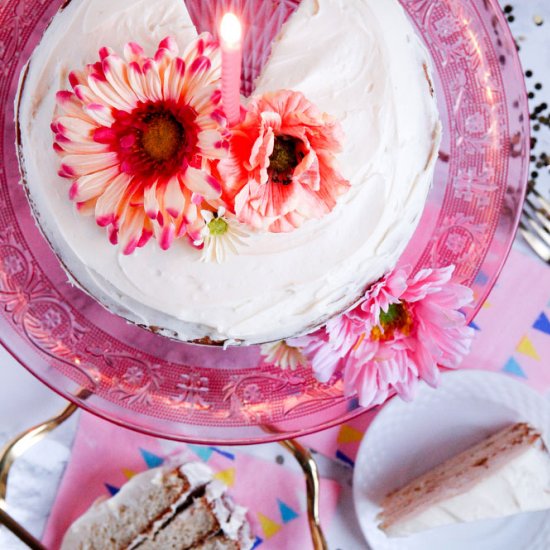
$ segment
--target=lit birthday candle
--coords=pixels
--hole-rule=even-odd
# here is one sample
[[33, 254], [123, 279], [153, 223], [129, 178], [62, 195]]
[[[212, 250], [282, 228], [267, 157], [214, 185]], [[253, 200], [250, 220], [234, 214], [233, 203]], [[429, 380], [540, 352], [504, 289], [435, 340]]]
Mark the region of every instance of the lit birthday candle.
[[229, 126], [235, 126], [240, 120], [240, 93], [241, 77], [242, 55], [242, 26], [237, 16], [232, 13], [226, 13], [221, 21], [220, 30], [220, 34], [222, 54], [222, 99], [225, 112], [228, 120]]

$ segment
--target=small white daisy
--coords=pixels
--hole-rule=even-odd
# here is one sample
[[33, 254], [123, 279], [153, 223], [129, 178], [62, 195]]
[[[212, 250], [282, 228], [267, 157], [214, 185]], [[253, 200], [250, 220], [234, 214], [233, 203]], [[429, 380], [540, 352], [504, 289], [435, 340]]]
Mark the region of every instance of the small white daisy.
[[204, 228], [201, 230], [200, 239], [193, 243], [197, 246], [203, 245], [201, 260], [203, 262], [212, 262], [223, 263], [230, 254], [237, 254], [239, 247], [248, 246], [246, 240], [250, 235], [246, 228], [232, 216], [228, 215], [224, 207], [220, 207], [216, 213], [206, 210], [202, 210], [201, 213], [205, 223]]
[[300, 349], [289, 345], [285, 340], [277, 342], [261, 345], [261, 354], [264, 358], [266, 362], [285, 370], [289, 369], [294, 371], [301, 366], [307, 366], [307, 360], [302, 354]]

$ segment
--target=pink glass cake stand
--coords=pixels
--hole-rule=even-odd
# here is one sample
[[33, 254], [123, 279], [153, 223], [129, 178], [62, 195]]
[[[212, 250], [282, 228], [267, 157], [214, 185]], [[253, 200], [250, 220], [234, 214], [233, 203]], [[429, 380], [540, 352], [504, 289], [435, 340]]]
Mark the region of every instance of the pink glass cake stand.
[[[3, 344], [27, 368], [52, 389], [87, 410], [126, 427], [164, 438], [206, 443], [255, 443], [299, 436], [341, 423], [362, 412], [355, 400], [343, 397], [341, 384], [323, 385], [316, 382], [307, 368], [286, 372], [262, 363], [258, 347], [223, 350], [177, 343], [130, 325], [105, 310], [80, 291], [69, 285], [65, 274], [34, 223], [19, 178], [14, 142], [13, 104], [20, 71], [62, 0], [0, 0], [0, 104], [5, 106], [0, 114], [0, 336]], [[421, 225], [402, 261], [419, 267], [457, 264], [457, 279], [475, 289], [476, 303], [467, 315], [472, 318], [492, 287], [507, 256], [515, 234], [527, 180], [529, 145], [529, 118], [522, 73], [513, 40], [496, 0], [403, 0], [404, 5], [432, 53], [436, 68], [436, 85], [445, 132], [435, 181]], [[243, 91], [248, 94], [270, 50], [271, 40], [299, 2], [295, 0], [236, 0], [230, 4], [243, 17], [247, 32], [245, 48]], [[209, 30], [230, 2], [191, 0], [186, 2], [200, 30]]]

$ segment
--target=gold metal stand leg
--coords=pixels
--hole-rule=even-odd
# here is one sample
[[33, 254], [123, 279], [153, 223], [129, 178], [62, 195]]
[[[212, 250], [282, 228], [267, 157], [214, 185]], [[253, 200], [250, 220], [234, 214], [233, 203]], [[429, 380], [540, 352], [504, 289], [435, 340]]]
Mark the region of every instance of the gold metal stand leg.
[[308, 518], [314, 550], [328, 550], [328, 546], [320, 524], [319, 511], [319, 503], [320, 485], [317, 465], [310, 452], [301, 445], [296, 440], [285, 440], [280, 442], [281, 445], [291, 452], [302, 468], [306, 482]]
[[75, 404], [70, 404], [58, 415], [22, 433], [7, 443], [0, 452], [0, 525], [4, 525], [16, 536], [32, 550], [46, 550], [44, 546], [31, 534], [10, 516], [6, 511], [6, 498], [9, 473], [15, 460], [21, 456], [44, 437], [71, 417], [78, 408]]

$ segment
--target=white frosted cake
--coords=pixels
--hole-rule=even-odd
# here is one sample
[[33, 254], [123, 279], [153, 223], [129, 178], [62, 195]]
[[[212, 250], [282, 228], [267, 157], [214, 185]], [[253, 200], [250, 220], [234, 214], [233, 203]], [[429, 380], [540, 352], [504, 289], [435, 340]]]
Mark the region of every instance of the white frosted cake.
[[520, 423], [506, 428], [460, 454], [446, 461], [437, 467], [390, 494], [383, 500], [379, 526], [391, 537], [404, 537], [418, 532], [452, 524], [504, 517], [524, 512], [545, 510], [550, 508], [550, 456], [539, 432], [527, 424]]
[[68, 529], [60, 550], [154, 550], [186, 549], [205, 550], [250, 550], [253, 544], [250, 528], [245, 509], [235, 504], [225, 493], [226, 487], [212, 477], [212, 471], [202, 463], [191, 463], [176, 467], [166, 467], [149, 470], [135, 476], [112, 498], [96, 503]]
[[[433, 90], [429, 57], [397, 0], [303, 0], [273, 45], [272, 54], [257, 82], [255, 96], [286, 90], [302, 94], [314, 107], [307, 140], [296, 133], [278, 134], [272, 118], [260, 118], [267, 125], [265, 147], [269, 165], [258, 167], [258, 185], [233, 176], [221, 154], [240, 146], [222, 123], [216, 128], [219, 109], [213, 107], [200, 121], [202, 133], [192, 142], [184, 122], [190, 118], [190, 109], [146, 115], [144, 98], [186, 92], [195, 113], [210, 99], [214, 104], [221, 71], [219, 53], [207, 38], [197, 44], [197, 32], [182, 0], [72, 0], [53, 20], [24, 72], [17, 110], [21, 166], [24, 183], [39, 226], [73, 281], [113, 312], [137, 324], [181, 340], [249, 344], [275, 341], [307, 332], [355, 304], [368, 286], [394, 267], [418, 224], [430, 186], [440, 141], [440, 123]], [[150, 172], [155, 167], [166, 172], [176, 158], [185, 180], [169, 179], [161, 185]], [[147, 185], [139, 190], [135, 168], [144, 159], [134, 152], [138, 144], [147, 152]], [[130, 129], [125, 111], [140, 109], [141, 130]], [[192, 71], [202, 72], [197, 55], [210, 56], [201, 81]], [[85, 65], [95, 63], [88, 83], [82, 75]], [[202, 156], [189, 159], [183, 158], [194, 146]], [[185, 70], [196, 82], [182, 84]], [[233, 236], [220, 245], [218, 232]], [[261, 205], [251, 194], [264, 192]], [[124, 89], [134, 87], [130, 99], [124, 97]], [[126, 186], [124, 205], [118, 192]], [[144, 55], [153, 58], [157, 59], [143, 64]]]

